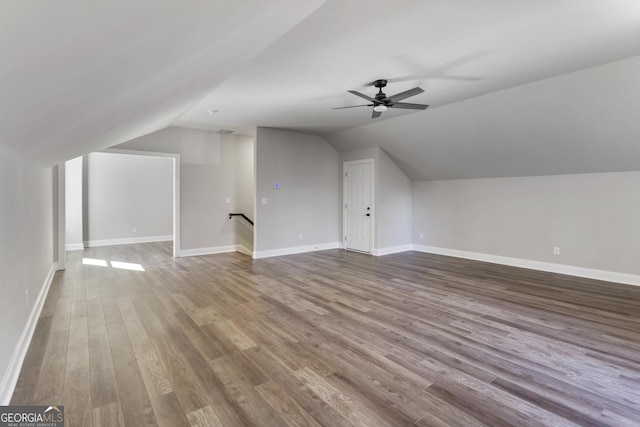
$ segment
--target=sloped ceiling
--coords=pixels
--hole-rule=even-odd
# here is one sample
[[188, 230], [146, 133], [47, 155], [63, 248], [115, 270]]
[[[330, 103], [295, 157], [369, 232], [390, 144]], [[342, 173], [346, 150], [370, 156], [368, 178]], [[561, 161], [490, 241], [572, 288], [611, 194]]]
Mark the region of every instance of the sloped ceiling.
[[101, 1], [67, 0], [43, 1], [25, 0], [3, 2], [0, 18], [0, 142], [43, 164], [48, 165], [85, 153], [111, 146], [168, 126], [237, 70], [319, 6], [321, 0], [220, 1], [180, 0], [115, 0]]
[[368, 147], [374, 144], [383, 148], [412, 181], [589, 173], [640, 170], [640, 56], [626, 60], [550, 78], [435, 108], [427, 113], [407, 115], [329, 134], [324, 138], [340, 151]]
[[[640, 126], [634, 122], [638, 106], [640, 74], [636, 60], [590, 72], [575, 73], [640, 55], [640, 2], [633, 0], [596, 1], [562, 0], [556, 1], [512, 0], [462, 1], [334, 1], [330, 0], [241, 69], [177, 121], [176, 125], [212, 129], [223, 127], [242, 132], [256, 125], [317, 133], [340, 151], [370, 146], [381, 146], [412, 180], [468, 178], [554, 174], [640, 169]], [[352, 88], [373, 96], [376, 90], [369, 84], [379, 78], [390, 79], [385, 92], [391, 95], [419, 85], [427, 91], [406, 101], [431, 104], [427, 111], [387, 110], [380, 119], [371, 120], [371, 107], [336, 110], [331, 108], [367, 103], [346, 92]]]
[[[638, 130], [632, 113], [638, 110], [638, 56], [640, 52], [640, 3], [636, 0], [485, 0], [406, 0], [395, 2], [380, 0], [272, 0], [265, 2], [215, 1], [125, 1], [91, 2], [60, 0], [11, 2], [4, 6], [0, 19], [0, 53], [7, 59], [0, 69], [0, 141], [49, 164], [104, 147], [111, 146], [170, 125], [210, 130], [222, 128], [251, 133], [256, 126], [278, 127], [321, 135], [339, 151], [374, 145], [384, 148], [412, 180], [589, 172], [636, 169]], [[370, 107], [336, 110], [331, 108], [363, 103], [346, 90], [375, 94], [370, 82], [381, 77], [391, 81], [385, 91], [389, 95], [420, 85], [426, 92], [406, 101], [431, 104], [427, 111], [391, 110], [372, 121]]]

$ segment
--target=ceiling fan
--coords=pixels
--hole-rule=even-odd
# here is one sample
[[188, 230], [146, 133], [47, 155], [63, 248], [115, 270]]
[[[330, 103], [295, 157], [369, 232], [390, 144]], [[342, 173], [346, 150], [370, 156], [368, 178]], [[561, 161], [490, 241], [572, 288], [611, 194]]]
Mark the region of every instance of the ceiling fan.
[[420, 110], [425, 110], [429, 105], [412, 103], [398, 102], [410, 97], [425, 92], [420, 87], [416, 87], [389, 97], [384, 94], [381, 89], [387, 85], [387, 80], [379, 79], [374, 82], [374, 86], [380, 89], [373, 99], [372, 98], [357, 91], [349, 90], [348, 92], [365, 99], [371, 103], [367, 104], [363, 104], [359, 105], [333, 108], [334, 109], [342, 109], [369, 106], [373, 106], [372, 118], [376, 118], [389, 108], [413, 109]]

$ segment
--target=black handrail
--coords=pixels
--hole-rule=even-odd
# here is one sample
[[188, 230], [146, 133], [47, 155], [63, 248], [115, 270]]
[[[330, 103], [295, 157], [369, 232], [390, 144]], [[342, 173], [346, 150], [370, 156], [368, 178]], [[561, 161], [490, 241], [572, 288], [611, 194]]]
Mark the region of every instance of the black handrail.
[[242, 213], [229, 213], [229, 219], [230, 219], [234, 216], [240, 216], [243, 218], [253, 226], [254, 224], [254, 222], [244, 214]]

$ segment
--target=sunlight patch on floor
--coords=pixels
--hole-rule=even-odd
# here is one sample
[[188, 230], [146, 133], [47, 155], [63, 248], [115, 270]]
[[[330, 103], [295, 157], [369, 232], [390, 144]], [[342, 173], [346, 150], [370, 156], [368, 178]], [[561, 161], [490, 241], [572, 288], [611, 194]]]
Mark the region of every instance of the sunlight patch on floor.
[[107, 262], [106, 260], [93, 259], [89, 258], [83, 258], [83, 264], [86, 265], [91, 265], [95, 266], [108, 267]]
[[[140, 264], [136, 263], [132, 263], [117, 261], [109, 261], [109, 262], [113, 268], [130, 270], [135, 271], [145, 271], [144, 267]], [[83, 258], [82, 261], [83, 265], [87, 265], [105, 267], [109, 267], [107, 260], [87, 258]]]
[[137, 271], [145, 271], [145, 270], [141, 264], [116, 261], [110, 261], [111, 264], [113, 268], [123, 269]]

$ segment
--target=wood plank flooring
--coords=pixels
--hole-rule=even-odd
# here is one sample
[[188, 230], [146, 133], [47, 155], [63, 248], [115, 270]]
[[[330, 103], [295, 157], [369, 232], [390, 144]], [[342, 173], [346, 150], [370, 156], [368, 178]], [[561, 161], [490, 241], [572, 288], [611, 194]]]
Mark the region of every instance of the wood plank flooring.
[[[148, 244], [95, 248], [69, 253], [69, 269], [56, 275], [41, 315], [12, 400], [12, 404], [64, 404], [68, 426], [412, 426], [640, 426], [640, 288], [413, 252], [377, 257], [337, 250], [258, 260], [237, 253], [173, 259], [169, 243]], [[111, 261], [139, 264], [145, 271], [113, 268]], [[83, 264], [83, 258], [107, 261], [107, 267]]]

